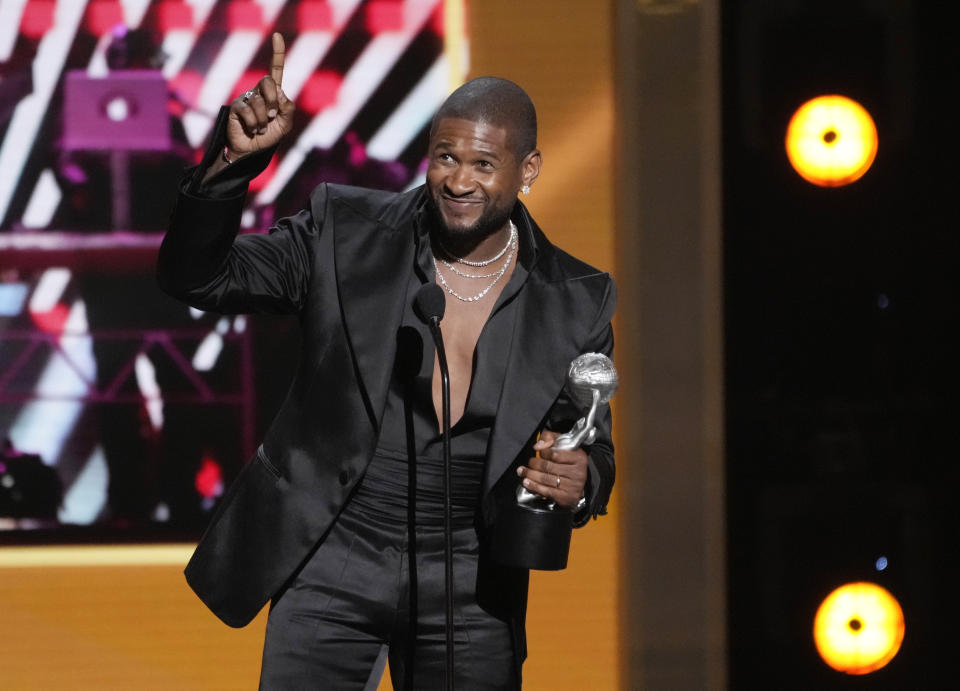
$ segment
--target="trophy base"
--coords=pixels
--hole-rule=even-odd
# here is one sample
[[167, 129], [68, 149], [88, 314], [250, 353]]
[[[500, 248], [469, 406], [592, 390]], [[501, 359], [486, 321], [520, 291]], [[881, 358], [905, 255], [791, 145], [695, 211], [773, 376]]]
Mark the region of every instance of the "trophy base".
[[563, 509], [552, 510], [527, 506], [511, 502], [510, 507], [498, 517], [490, 538], [490, 552], [493, 559], [504, 565], [537, 570], [561, 570], [566, 568], [573, 525], [573, 513]]

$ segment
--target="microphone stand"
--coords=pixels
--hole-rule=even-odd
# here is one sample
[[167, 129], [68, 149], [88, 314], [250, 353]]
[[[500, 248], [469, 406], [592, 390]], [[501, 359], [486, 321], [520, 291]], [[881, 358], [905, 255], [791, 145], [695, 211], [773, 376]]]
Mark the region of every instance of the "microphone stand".
[[450, 446], [450, 390], [449, 371], [438, 317], [432, 316], [428, 323], [437, 347], [437, 353], [441, 376], [442, 400], [442, 419], [444, 474], [444, 527], [445, 549], [445, 588], [446, 644], [446, 687], [448, 691], [453, 691], [454, 687], [453, 675], [454, 665], [453, 615], [454, 605], [453, 572], [452, 505], [451, 451]]

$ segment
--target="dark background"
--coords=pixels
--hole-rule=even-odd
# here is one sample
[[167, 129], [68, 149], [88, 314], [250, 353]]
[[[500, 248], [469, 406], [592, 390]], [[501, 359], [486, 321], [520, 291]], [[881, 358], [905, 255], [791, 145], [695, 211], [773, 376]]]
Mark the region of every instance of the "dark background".
[[[724, 242], [729, 594], [730, 689], [895, 689], [948, 688], [956, 645], [958, 530], [956, 503], [957, 226], [953, 201], [957, 152], [954, 100], [957, 72], [957, 47], [947, 2], [767, 2], [742, 0], [723, 3]], [[862, 678], [838, 674], [819, 661], [812, 639], [812, 618], [821, 600], [834, 588], [853, 580], [872, 580], [892, 592], [904, 608], [907, 632], [901, 651], [886, 668]], [[873, 116], [880, 134], [876, 163], [861, 180], [841, 189], [816, 188], [790, 168], [782, 143], [791, 112], [811, 97], [840, 93], [860, 102]], [[881, 555], [890, 563], [882, 572], [874, 566]]]

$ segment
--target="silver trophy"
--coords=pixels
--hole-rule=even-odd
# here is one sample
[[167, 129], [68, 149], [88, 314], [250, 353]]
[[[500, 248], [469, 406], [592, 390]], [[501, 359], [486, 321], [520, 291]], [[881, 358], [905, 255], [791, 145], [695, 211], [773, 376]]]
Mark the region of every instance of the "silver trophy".
[[[558, 570], [566, 567], [573, 524], [574, 512], [558, 506], [551, 500], [527, 490], [520, 485], [516, 491], [516, 501], [506, 506], [494, 525], [491, 540], [491, 548], [494, 559], [504, 564], [529, 569]], [[613, 363], [607, 356], [597, 353], [586, 353], [575, 358], [568, 367], [566, 388], [571, 398], [586, 414], [578, 420], [570, 430], [554, 439], [553, 449], [571, 450], [594, 442], [596, 437], [595, 421], [600, 407], [608, 403], [618, 387], [618, 375]]]
[[[596, 436], [595, 420], [599, 407], [608, 403], [618, 388], [618, 374], [610, 358], [600, 353], [585, 353], [572, 360], [567, 373], [566, 388], [574, 402], [587, 411], [586, 415], [580, 418], [569, 431], [557, 437], [552, 448], [560, 450], [573, 450], [584, 444], [592, 444]], [[526, 489], [522, 485], [517, 488], [517, 500], [519, 504], [541, 509], [556, 510], [556, 503]]]

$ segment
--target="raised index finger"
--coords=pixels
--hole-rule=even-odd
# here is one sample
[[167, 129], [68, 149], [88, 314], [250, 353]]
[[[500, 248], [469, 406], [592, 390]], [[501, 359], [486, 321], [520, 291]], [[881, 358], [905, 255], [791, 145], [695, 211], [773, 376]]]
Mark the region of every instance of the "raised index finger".
[[273, 52], [271, 61], [270, 74], [277, 86], [281, 86], [285, 57], [285, 43], [282, 35], [278, 32], [272, 33], [272, 48]]

